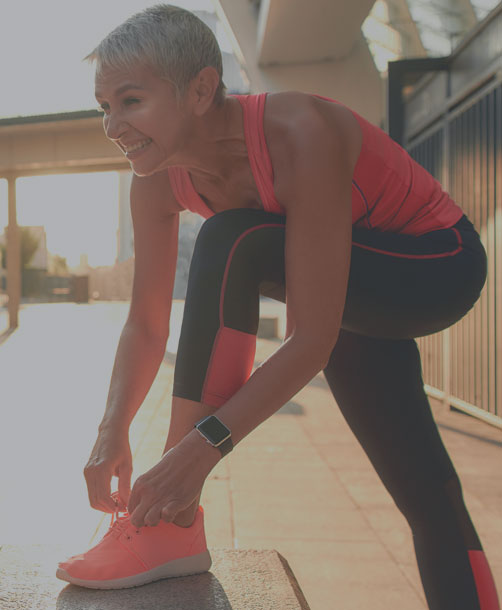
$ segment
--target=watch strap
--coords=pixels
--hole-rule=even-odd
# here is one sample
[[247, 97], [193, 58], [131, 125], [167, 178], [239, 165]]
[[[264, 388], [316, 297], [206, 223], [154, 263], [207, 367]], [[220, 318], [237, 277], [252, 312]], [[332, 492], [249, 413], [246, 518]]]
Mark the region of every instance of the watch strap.
[[231, 452], [233, 448], [233, 444], [232, 439], [230, 436], [229, 438], [219, 445], [215, 447], [221, 452], [222, 456], [223, 457], [224, 457], [229, 453]]

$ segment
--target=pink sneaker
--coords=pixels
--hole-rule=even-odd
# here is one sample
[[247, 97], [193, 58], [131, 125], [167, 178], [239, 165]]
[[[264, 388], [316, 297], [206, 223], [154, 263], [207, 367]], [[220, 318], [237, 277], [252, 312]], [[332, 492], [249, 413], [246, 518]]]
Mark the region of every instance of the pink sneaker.
[[74, 556], [59, 565], [56, 575], [59, 579], [84, 587], [98, 589], [117, 589], [137, 586], [161, 579], [195, 574], [207, 571], [211, 565], [211, 558], [207, 548], [204, 530], [203, 509], [199, 507], [193, 524], [188, 529], [161, 521], [157, 527], [144, 527], [138, 530], [131, 524], [128, 513], [113, 515], [109, 530], [99, 543], [83, 554]]

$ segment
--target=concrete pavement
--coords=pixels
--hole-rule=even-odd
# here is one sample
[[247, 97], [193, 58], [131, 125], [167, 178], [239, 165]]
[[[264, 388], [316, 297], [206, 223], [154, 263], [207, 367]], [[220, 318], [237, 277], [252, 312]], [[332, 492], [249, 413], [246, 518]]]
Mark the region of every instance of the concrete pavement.
[[[340, 609], [347, 610], [420, 610], [426, 609], [407, 525], [378, 479], [339, 412], [320, 374], [289, 403], [246, 439], [212, 472], [203, 493], [208, 542], [211, 548], [275, 549], [287, 558], [312, 610]], [[0, 544], [62, 544], [71, 552], [80, 552], [102, 533], [108, 521], [87, 507], [82, 470], [91, 447], [104, 406], [114, 353], [128, 304], [99, 303], [87, 305], [59, 304], [26, 306], [20, 312], [20, 329], [0, 341], [2, 424], [0, 428]], [[461, 414], [438, 408], [434, 408], [440, 431], [462, 479], [466, 501], [483, 542], [499, 588], [502, 592], [502, 477], [500, 472], [502, 437], [500, 430]], [[159, 460], [168, 426], [173, 368], [169, 355], [131, 429], [131, 442], [135, 457], [135, 477]], [[277, 340], [258, 340], [257, 361], [261, 361], [278, 346]], [[173, 307], [173, 334], [167, 350], [174, 353], [182, 305]], [[7, 318], [0, 312], [0, 324]]]

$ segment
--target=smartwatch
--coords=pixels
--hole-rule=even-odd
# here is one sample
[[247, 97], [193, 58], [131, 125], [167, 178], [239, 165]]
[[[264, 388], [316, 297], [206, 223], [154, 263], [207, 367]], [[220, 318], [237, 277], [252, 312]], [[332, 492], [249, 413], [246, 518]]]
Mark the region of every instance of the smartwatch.
[[212, 415], [202, 419], [198, 422], [194, 426], [207, 442], [220, 451], [223, 457], [229, 453], [233, 448], [230, 429], [225, 426], [216, 416]]

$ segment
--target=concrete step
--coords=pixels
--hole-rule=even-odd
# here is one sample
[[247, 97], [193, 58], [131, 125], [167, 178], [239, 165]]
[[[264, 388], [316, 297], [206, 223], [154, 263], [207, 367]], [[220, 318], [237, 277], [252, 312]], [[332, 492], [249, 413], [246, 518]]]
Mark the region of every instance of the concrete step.
[[0, 610], [216, 610], [310, 610], [306, 600], [286, 560], [277, 551], [243, 550], [211, 550], [213, 564], [210, 572], [194, 576], [164, 580], [135, 588], [110, 591], [92, 590], [62, 583], [54, 575], [57, 562], [67, 555], [63, 546], [3, 546], [0, 551]]

